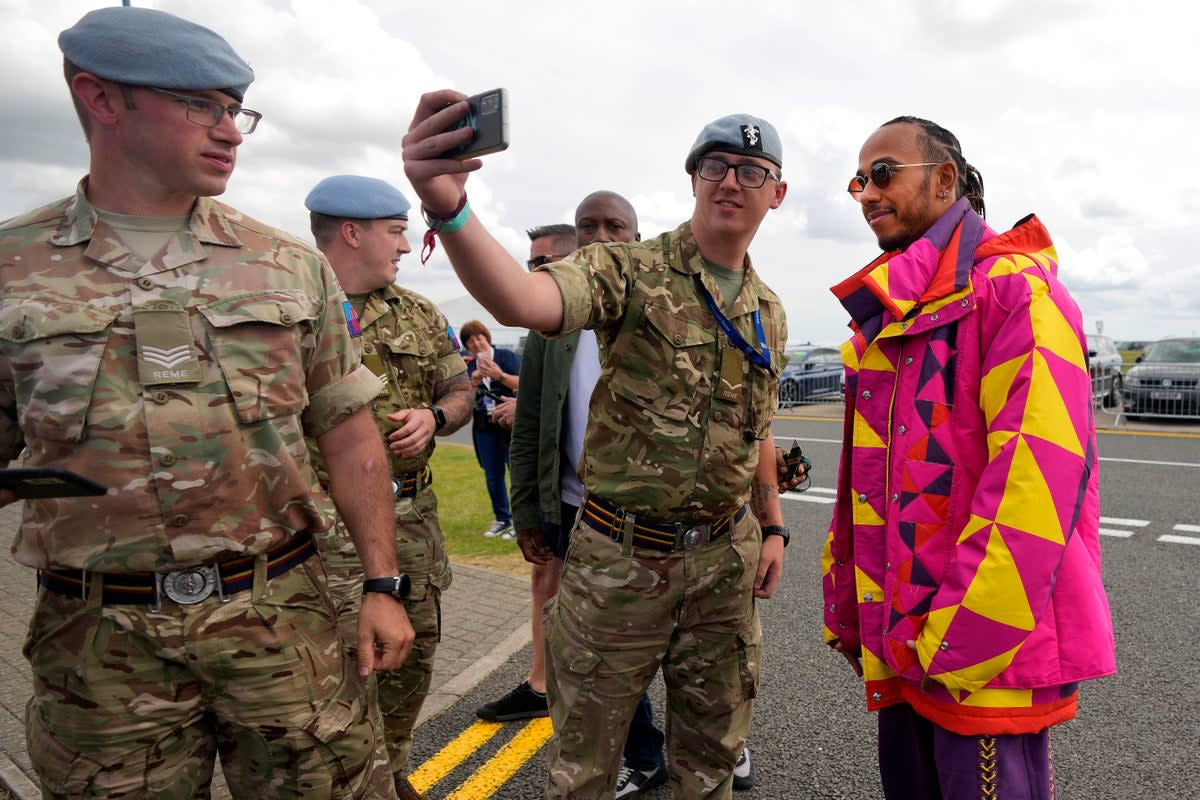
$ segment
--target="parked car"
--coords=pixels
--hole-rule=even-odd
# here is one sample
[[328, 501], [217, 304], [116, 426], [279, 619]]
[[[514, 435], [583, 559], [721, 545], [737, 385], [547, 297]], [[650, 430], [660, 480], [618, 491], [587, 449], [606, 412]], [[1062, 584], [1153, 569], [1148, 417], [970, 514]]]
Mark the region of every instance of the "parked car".
[[1129, 371], [1125, 383], [1125, 413], [1131, 417], [1141, 414], [1200, 415], [1200, 338], [1172, 338], [1152, 343]]
[[780, 383], [779, 404], [781, 408], [818, 400], [829, 401], [839, 400], [842, 395], [843, 368], [840, 350], [832, 347], [805, 347], [788, 350], [790, 362], [781, 375]]
[[1089, 372], [1091, 377], [1094, 400], [1103, 404], [1104, 407], [1113, 408], [1120, 406], [1122, 402], [1123, 379], [1122, 370], [1123, 358], [1112, 339], [1098, 334], [1087, 334]]

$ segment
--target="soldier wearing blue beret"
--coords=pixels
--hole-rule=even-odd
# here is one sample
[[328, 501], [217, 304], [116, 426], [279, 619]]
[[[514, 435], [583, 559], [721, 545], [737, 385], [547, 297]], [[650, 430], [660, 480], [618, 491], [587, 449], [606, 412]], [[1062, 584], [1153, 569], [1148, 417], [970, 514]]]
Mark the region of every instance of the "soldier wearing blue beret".
[[[448, 322], [431, 301], [395, 283], [398, 260], [412, 250], [407, 240], [409, 200], [385, 180], [353, 175], [338, 175], [321, 180], [306, 197], [314, 238], [347, 293], [361, 331], [364, 364], [386, 383], [386, 390], [371, 406], [378, 433], [388, 446], [393, 487], [397, 562], [413, 586], [403, 603], [415, 632], [413, 649], [401, 668], [377, 675], [369, 702], [378, 702], [390, 768], [399, 800], [419, 800], [424, 797], [407, 781], [406, 772], [417, 718], [430, 686], [435, 652], [440, 636], [440, 594], [450, 586], [451, 573], [429, 467], [435, 436], [447, 436], [459, 430], [472, 417], [473, 395], [465, 363]], [[345, 527], [340, 522], [318, 541], [342, 623], [352, 643], [364, 571]], [[320, 480], [328, 478], [314, 440], [309, 443]]]
[[[143, 8], [109, 7], [90, 12], [60, 36], [66, 78], [88, 142], [91, 168], [71, 196], [0, 225], [0, 262], [10, 266], [0, 287], [0, 460], [23, 458], [23, 466], [69, 469], [110, 487], [106, 496], [32, 499], [13, 549], [17, 560], [38, 570], [39, 593], [26, 646], [35, 689], [27, 710], [28, 751], [47, 797], [207, 797], [218, 749], [234, 797], [395, 798], [391, 776], [375, 757], [382, 747], [378, 722], [362, 699], [370, 672], [402, 664], [414, 633], [393, 591], [404, 584], [398, 571], [386, 453], [369, 411], [382, 383], [359, 360], [343, 312], [345, 298], [320, 252], [217, 201], [234, 171], [238, 147], [261, 117], [240, 104], [255, 73], [218, 33], [166, 13]], [[343, 653], [327, 579], [313, 540], [332, 525], [331, 496], [360, 552], [365, 576], [376, 581], [359, 614], [357, 665]], [[328, 477], [328, 493], [318, 487], [304, 437], [314, 439]], [[0, 489], [0, 505], [15, 501], [14, 492]]]

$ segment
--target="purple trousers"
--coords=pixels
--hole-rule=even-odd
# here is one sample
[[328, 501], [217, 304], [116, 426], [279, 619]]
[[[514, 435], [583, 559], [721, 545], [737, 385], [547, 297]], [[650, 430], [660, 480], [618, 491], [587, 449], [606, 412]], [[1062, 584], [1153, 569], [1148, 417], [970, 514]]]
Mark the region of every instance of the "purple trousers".
[[879, 765], [885, 799], [891, 800], [1053, 800], [1057, 797], [1051, 755], [1048, 729], [1035, 734], [964, 736], [950, 732], [921, 717], [906, 703], [879, 710]]

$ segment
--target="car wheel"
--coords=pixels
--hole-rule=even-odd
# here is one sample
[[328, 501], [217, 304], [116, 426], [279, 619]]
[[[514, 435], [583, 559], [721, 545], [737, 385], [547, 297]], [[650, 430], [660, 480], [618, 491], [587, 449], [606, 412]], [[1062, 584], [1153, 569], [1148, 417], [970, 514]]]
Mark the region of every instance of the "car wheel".
[[783, 408], [795, 405], [799, 403], [799, 388], [795, 381], [787, 380], [782, 383], [780, 390], [780, 407]]
[[1104, 407], [1109, 408], [1117, 408], [1122, 405], [1123, 395], [1122, 389], [1123, 387], [1122, 378], [1114, 375], [1109, 393], [1105, 397], [1103, 403]]

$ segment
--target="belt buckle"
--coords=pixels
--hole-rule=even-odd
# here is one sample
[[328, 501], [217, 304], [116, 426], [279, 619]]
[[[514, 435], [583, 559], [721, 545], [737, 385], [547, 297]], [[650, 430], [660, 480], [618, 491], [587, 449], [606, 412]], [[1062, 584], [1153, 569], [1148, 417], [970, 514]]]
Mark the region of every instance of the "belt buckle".
[[692, 550], [696, 549], [709, 541], [712, 527], [710, 524], [695, 525], [683, 532], [681, 539], [681, 546], [686, 550]]
[[199, 566], [188, 569], [168, 572], [162, 575], [162, 590], [165, 595], [180, 605], [192, 605], [207, 599], [215, 591], [218, 579], [215, 566]]
[[402, 491], [402, 482], [397, 477], [393, 476], [391, 480], [393, 499], [399, 499]]

